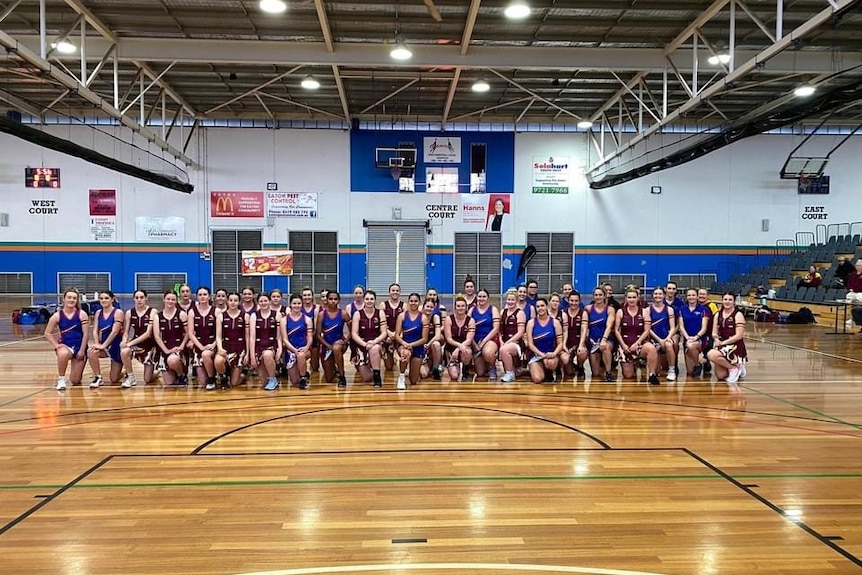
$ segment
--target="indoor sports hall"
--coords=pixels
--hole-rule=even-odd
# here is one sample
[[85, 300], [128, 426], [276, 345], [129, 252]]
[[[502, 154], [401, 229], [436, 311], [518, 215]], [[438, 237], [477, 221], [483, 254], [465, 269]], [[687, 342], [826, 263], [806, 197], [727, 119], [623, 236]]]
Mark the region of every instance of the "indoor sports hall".
[[858, 0], [395, 0], [0, 0], [0, 308], [0, 574], [257, 575], [375, 574], [816, 575], [862, 573], [862, 221], [856, 189], [862, 177], [862, 3]]

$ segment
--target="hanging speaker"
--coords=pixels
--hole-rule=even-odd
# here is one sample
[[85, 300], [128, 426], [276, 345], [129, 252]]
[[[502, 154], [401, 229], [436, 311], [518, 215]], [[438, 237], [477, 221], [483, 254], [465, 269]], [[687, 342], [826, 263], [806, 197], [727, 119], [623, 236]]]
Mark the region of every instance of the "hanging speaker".
[[770, 224], [770, 220], [768, 219], [762, 219], [761, 222], [761, 229], [764, 233], [769, 231]]

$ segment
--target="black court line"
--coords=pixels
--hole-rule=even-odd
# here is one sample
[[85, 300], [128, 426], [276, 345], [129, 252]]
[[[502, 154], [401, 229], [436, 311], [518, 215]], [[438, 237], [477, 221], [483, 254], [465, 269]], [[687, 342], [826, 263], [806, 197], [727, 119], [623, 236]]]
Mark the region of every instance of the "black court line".
[[394, 544], [398, 544], [421, 543], [427, 543], [427, 538], [401, 538], [397, 539], [393, 539], [390, 541]]
[[[244, 425], [225, 432], [208, 440], [194, 449], [190, 455], [197, 455], [205, 448], [228, 436], [250, 428], [276, 421], [284, 420], [300, 416], [333, 411], [387, 407], [385, 408], [397, 407], [401, 404], [366, 404], [368, 405], [344, 406], [318, 409], [279, 416]], [[528, 418], [558, 426], [580, 434], [606, 449], [612, 449], [607, 443], [586, 432], [571, 426], [542, 417], [528, 414], [511, 412], [503, 410], [473, 406], [417, 403], [409, 403], [408, 407], [437, 407], [467, 409], [497, 413]]]
[[738, 488], [785, 519], [791, 522], [822, 543], [835, 551], [853, 563], [858, 567], [862, 567], [862, 559], [844, 548], [834, 543], [835, 539], [823, 536], [812, 527], [803, 522], [792, 519], [787, 514], [782, 508], [775, 504], [765, 497], [757, 493], [747, 486], [694, 452], [687, 448], [683, 448], [683, 451], [690, 455], [694, 459], [713, 471]]
[[96, 471], [112, 459], [114, 455], [109, 455], [54, 492], [54, 493], [44, 497], [41, 501], [0, 528], [0, 537], [4, 534], [58, 497], [63, 493]]

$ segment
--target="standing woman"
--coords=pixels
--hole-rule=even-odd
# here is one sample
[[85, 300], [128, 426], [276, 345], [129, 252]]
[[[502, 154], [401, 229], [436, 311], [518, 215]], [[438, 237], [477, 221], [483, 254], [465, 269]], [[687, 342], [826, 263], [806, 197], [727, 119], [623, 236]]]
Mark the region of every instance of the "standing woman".
[[[304, 306], [306, 298], [304, 292], [301, 296], [291, 295], [289, 301], [290, 312], [283, 318], [279, 317], [281, 329], [281, 340], [284, 350], [284, 362], [287, 368], [290, 383], [298, 385], [299, 389], [305, 390], [309, 388], [308, 360], [311, 354], [314, 337], [314, 325], [311, 318], [305, 313]], [[270, 387], [268, 382], [267, 390], [276, 389]], [[277, 357], [281, 358], [281, 353]]]
[[187, 284], [182, 284], [180, 287], [178, 297], [177, 307], [188, 314], [189, 310], [193, 306], [192, 297], [192, 292], [191, 287]]
[[89, 317], [80, 309], [79, 294], [75, 289], [68, 289], [63, 293], [62, 307], [52, 315], [47, 324], [44, 334], [47, 340], [52, 346], [55, 352], [57, 360], [58, 377], [56, 388], [59, 392], [67, 389], [68, 381], [65, 375], [67, 368], [71, 362], [70, 378], [72, 385], [80, 385], [86, 363], [87, 351], [87, 346], [89, 338]]
[[188, 339], [187, 320], [187, 313], [178, 308], [178, 301], [175, 293], [170, 290], [163, 295], [163, 308], [161, 312], [152, 311], [151, 321], [154, 326], [154, 338], [159, 351], [159, 365], [162, 372], [163, 382], [167, 385], [174, 385], [185, 386], [188, 382], [185, 361], [186, 356], [185, 350]]
[[126, 373], [121, 384], [121, 388], [130, 388], [136, 385], [136, 379], [133, 369], [132, 359], [135, 358], [143, 364], [144, 383], [151, 383], [155, 377], [155, 361], [157, 352], [153, 335], [154, 330], [153, 315], [153, 309], [148, 304], [148, 293], [144, 290], [136, 290], [133, 295], [134, 304], [132, 308], [125, 312], [123, 337], [120, 346], [120, 353]]
[[394, 337], [398, 316], [404, 311], [404, 305], [400, 298], [400, 285], [396, 283], [392, 283], [389, 287], [389, 298], [384, 302], [380, 306], [385, 315], [387, 334], [383, 349], [383, 356], [384, 364], [387, 370], [392, 370], [394, 365], [394, 357], [396, 341]]
[[744, 341], [745, 327], [745, 320], [743, 314], [735, 307], [735, 295], [731, 292], [725, 292], [722, 297], [721, 308], [714, 317], [713, 330], [714, 349], [709, 351], [708, 358], [714, 365], [716, 377], [720, 379], [725, 379], [728, 384], [735, 385], [740, 378], [746, 375], [745, 363], [747, 359], [747, 352]]
[[[523, 357], [524, 343], [523, 339], [527, 322], [524, 311], [518, 307], [519, 294], [514, 290], [509, 290], [505, 297], [505, 306], [501, 316], [500, 339], [500, 348], [499, 355], [505, 372], [500, 380], [504, 383], [510, 383], [516, 380], [516, 370], [520, 365]], [[524, 292], [526, 296], [526, 287]]]
[[346, 389], [346, 379], [344, 373], [344, 354], [346, 350], [348, 340], [345, 334], [345, 328], [349, 331], [351, 319], [346, 310], [340, 308], [340, 294], [336, 291], [328, 291], [325, 298], [326, 306], [318, 315], [317, 325], [315, 331], [320, 346], [323, 351], [321, 361], [323, 366], [324, 378], [327, 383], [332, 383], [337, 379], [337, 388]]
[[474, 363], [476, 367], [476, 376], [483, 377], [487, 373], [490, 381], [495, 381], [497, 377], [496, 363], [499, 350], [500, 313], [497, 307], [490, 304], [488, 291], [482, 287], [476, 294], [476, 304], [469, 312], [475, 323]]
[[[273, 391], [279, 387], [279, 382], [276, 376], [276, 363], [282, 355], [282, 339], [280, 331], [280, 319], [278, 313], [271, 310], [269, 296], [264, 293], [257, 295], [256, 311], [249, 315], [250, 332], [249, 333], [251, 366], [257, 369], [258, 376], [264, 382], [264, 390]], [[301, 303], [297, 295], [297, 303], [301, 308]]]
[[654, 345], [649, 341], [651, 326], [651, 317], [649, 311], [639, 305], [639, 294], [637, 288], [626, 289], [624, 302], [616, 313], [615, 330], [616, 336], [622, 356], [620, 360], [623, 378], [630, 379], [635, 378], [635, 362], [639, 357], [646, 360], [648, 375], [648, 384], [653, 385], [660, 385], [656, 374], [658, 366], [658, 356]]
[[[345, 307], [348, 317], [352, 319], [357, 311], [364, 307], [364, 295], [365, 291], [362, 285], [357, 284], [353, 289], [352, 293], [353, 297], [352, 301]], [[351, 331], [348, 331], [348, 346], [350, 350], [350, 360], [354, 365], [358, 362], [359, 356], [356, 350], [356, 345], [352, 338]]]
[[680, 310], [680, 318], [679, 325], [682, 338], [687, 375], [697, 377], [701, 376], [702, 370], [700, 358], [706, 339], [708, 320], [707, 310], [697, 302], [697, 291], [692, 288], [686, 290], [686, 304]]
[[535, 383], [541, 383], [545, 381], [553, 381], [553, 374], [559, 364], [559, 356], [563, 347], [563, 331], [561, 322], [548, 314], [548, 303], [545, 298], [541, 297], [535, 301], [536, 316], [527, 322], [526, 330], [527, 350], [533, 354], [528, 364], [531, 380]]
[[240, 308], [245, 314], [250, 315], [256, 312], [257, 308], [256, 303], [256, 293], [254, 287], [248, 286], [243, 288], [241, 292]]
[[112, 384], [118, 384], [122, 373], [123, 361], [120, 352], [124, 322], [124, 315], [122, 311], [114, 306], [115, 302], [115, 297], [112, 291], [106, 290], [99, 295], [101, 310], [97, 313], [93, 327], [93, 345], [89, 348], [88, 355], [89, 363], [94, 374], [94, 378], [88, 386], [92, 389], [98, 389], [103, 383], [101, 369], [100, 358], [107, 357], [111, 358], [110, 380]]
[[659, 353], [661, 368], [667, 369], [667, 381], [675, 381], [677, 376], [675, 366], [679, 349], [678, 342], [674, 336], [677, 330], [675, 310], [667, 302], [665, 288], [657, 287], [653, 290], [653, 302], [648, 309], [651, 320], [651, 337], [654, 345]]
[[248, 317], [240, 308], [240, 296], [234, 292], [227, 296], [227, 307], [226, 311], [216, 310], [216, 336], [217, 354], [214, 359], [214, 365], [220, 377], [220, 389], [228, 389], [239, 384], [242, 377], [242, 368], [246, 363], [248, 355], [249, 331], [249, 324]]
[[187, 311], [188, 319], [188, 336], [191, 352], [191, 366], [196, 368], [198, 382], [205, 382], [205, 390], [211, 391], [216, 389], [216, 384], [214, 358], [217, 350], [216, 337], [216, 308], [210, 304], [210, 292], [208, 287], [200, 286], [196, 293], [197, 303]]
[[378, 309], [376, 305], [376, 292], [370, 289], [365, 292], [363, 308], [359, 310], [353, 315], [351, 323], [351, 337], [356, 346], [358, 356], [357, 369], [364, 382], [373, 381], [374, 388], [382, 388], [381, 369], [382, 347], [387, 337], [387, 327], [386, 318], [382, 309]]
[[420, 378], [427, 378], [430, 374], [434, 380], [440, 380], [442, 371], [441, 367], [443, 351], [444, 337], [441, 318], [439, 314], [435, 312], [435, 308], [436, 304], [434, 300], [426, 299], [423, 305], [422, 310], [428, 323], [429, 327], [428, 341], [425, 345], [425, 352], [424, 361], [420, 373]]
[[448, 365], [449, 376], [451, 381], [466, 380], [470, 377], [469, 368], [473, 361], [473, 344], [475, 336], [475, 322], [467, 313], [468, 307], [466, 299], [459, 295], [454, 300], [454, 312], [444, 319], [444, 337], [449, 358]]
[[398, 317], [396, 326], [395, 335], [396, 340], [399, 345], [399, 373], [396, 388], [400, 390], [406, 389], [406, 379], [405, 370], [409, 369], [409, 380], [411, 385], [418, 383], [425, 352], [425, 343], [427, 342], [430, 328], [427, 318], [419, 308], [421, 296], [417, 293], [411, 293], [408, 297], [407, 310]]
[[471, 274], [467, 274], [463, 285], [464, 293], [464, 297], [467, 303], [468, 309], [468, 313], [476, 304], [476, 297], [477, 293], [476, 288], [476, 284]]
[[518, 308], [524, 312], [526, 320], [529, 321], [534, 315], [535, 310], [533, 304], [530, 303], [526, 285], [520, 285], [517, 289]]
[[[313, 290], [306, 285], [301, 291], [302, 311], [305, 316], [309, 318], [313, 329], [316, 324], [317, 318], [320, 308], [315, 302], [315, 298]], [[320, 354], [319, 343], [316, 339], [312, 338], [310, 342], [310, 349], [311, 371], [318, 372], [320, 364]]]
[[586, 322], [582, 322], [582, 343], [588, 348], [591, 373], [594, 378], [604, 367], [604, 381], [609, 382], [616, 381], [611, 371], [613, 349], [613, 344], [610, 340], [610, 336], [613, 331], [616, 317], [609, 309], [604, 289], [600, 286], [593, 290], [593, 301], [585, 307]]
[[224, 289], [220, 288], [215, 291], [214, 303], [215, 309], [223, 312], [227, 310], [227, 304], [228, 292]]
[[431, 300], [434, 304], [433, 313], [438, 316], [442, 319], [446, 314], [446, 310], [445, 306], [442, 306], [439, 300], [439, 295], [437, 290], [432, 287], [427, 290], [425, 298], [426, 301]]
[[560, 356], [565, 377], [570, 377], [574, 375], [578, 377], [585, 377], [584, 365], [588, 359], [588, 353], [584, 342], [581, 337], [583, 326], [587, 321], [584, 311], [580, 306], [580, 296], [579, 292], [572, 290], [568, 298], [568, 305], [566, 316], [568, 325], [564, 327], [565, 337], [565, 342], [563, 350]]
[[283, 293], [279, 288], [275, 288], [269, 293], [270, 301], [270, 309], [279, 313], [284, 317], [289, 311], [289, 307], [286, 302], [283, 301]]

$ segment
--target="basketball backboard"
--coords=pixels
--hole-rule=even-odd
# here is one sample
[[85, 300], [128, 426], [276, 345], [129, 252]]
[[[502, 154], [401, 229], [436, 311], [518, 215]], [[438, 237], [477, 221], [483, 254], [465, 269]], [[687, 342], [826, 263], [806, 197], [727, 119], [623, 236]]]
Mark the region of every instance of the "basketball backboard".
[[790, 156], [786, 161], [780, 172], [781, 179], [793, 179], [797, 180], [801, 177], [812, 178], [816, 178], [822, 175], [825, 168], [829, 161], [829, 157], [796, 157]]

